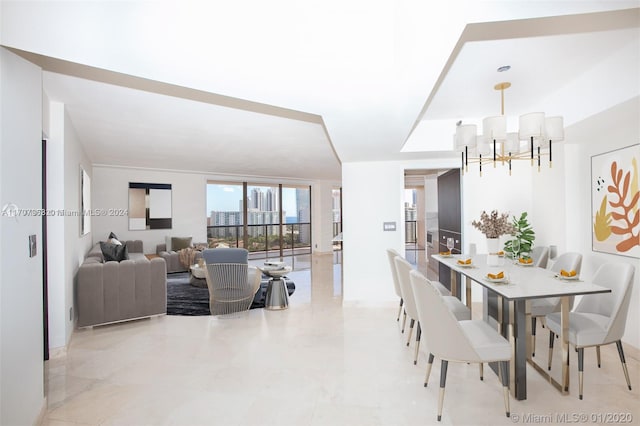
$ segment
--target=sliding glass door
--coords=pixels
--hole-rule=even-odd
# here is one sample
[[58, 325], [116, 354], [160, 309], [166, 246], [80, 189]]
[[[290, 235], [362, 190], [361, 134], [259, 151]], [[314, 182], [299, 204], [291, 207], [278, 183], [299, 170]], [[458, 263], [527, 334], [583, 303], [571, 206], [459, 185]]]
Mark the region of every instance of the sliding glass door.
[[215, 182], [211, 181], [207, 183], [207, 231], [209, 247], [214, 247], [223, 244], [233, 247], [245, 247], [253, 258], [273, 258], [298, 254], [311, 254], [311, 190], [309, 186], [296, 186], [277, 184]]

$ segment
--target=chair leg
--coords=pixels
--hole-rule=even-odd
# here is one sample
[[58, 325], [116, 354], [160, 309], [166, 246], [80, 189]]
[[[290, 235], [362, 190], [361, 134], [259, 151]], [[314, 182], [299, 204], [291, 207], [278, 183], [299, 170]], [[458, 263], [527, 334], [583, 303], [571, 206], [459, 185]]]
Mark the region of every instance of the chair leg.
[[601, 359], [600, 346], [596, 346], [596, 350], [597, 360], [598, 368], [601, 368]]
[[402, 311], [403, 304], [403, 300], [404, 299], [400, 298], [398, 314], [397, 319], [398, 323], [400, 318]]
[[434, 359], [434, 356], [431, 352], [429, 355], [428, 361], [425, 378], [424, 383], [424, 387], [427, 387], [430, 374]]
[[409, 331], [406, 346], [409, 346], [413, 331], [414, 325], [415, 325], [415, 321], [416, 320], [412, 319], [410, 321]]
[[579, 399], [583, 400], [583, 381], [584, 359], [584, 348], [577, 348], [578, 354], [578, 359], [579, 391]]
[[531, 316], [531, 324], [532, 344], [532, 357], [535, 357], [536, 337], [536, 322], [537, 324], [536, 317]]
[[483, 381], [483, 363], [479, 363], [479, 370], [480, 376], [480, 380]]
[[622, 364], [623, 370], [628, 387], [629, 390], [633, 390], [632, 389], [630, 382], [629, 375], [625, 359], [621, 340], [617, 340], [616, 344], [621, 362]]
[[506, 417], [510, 417], [510, 409], [509, 390], [508, 388], [509, 384], [508, 375], [509, 365], [509, 361], [501, 361], [500, 364], [501, 378], [503, 387], [504, 403], [505, 403]]
[[440, 389], [439, 395], [438, 406], [438, 411], [437, 420], [441, 422], [445, 389], [446, 381], [446, 377], [448, 364], [448, 360], [442, 360], [441, 363]]
[[552, 357], [554, 342], [555, 336], [554, 338], [554, 334], [550, 329], [549, 346], [548, 366], [548, 370], [551, 371]]
[[406, 310], [405, 310], [403, 315], [403, 319], [401, 332], [404, 333], [405, 329], [406, 322], [407, 316]]
[[421, 337], [421, 328], [419, 320], [417, 323], [416, 337], [416, 341], [414, 357], [414, 365], [417, 365], [417, 361], [419, 352], [419, 349]]

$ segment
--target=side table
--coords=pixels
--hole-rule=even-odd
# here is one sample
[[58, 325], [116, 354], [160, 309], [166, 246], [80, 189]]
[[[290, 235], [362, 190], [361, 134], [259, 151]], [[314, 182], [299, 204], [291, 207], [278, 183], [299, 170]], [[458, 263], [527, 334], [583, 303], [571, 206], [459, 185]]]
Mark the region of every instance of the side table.
[[292, 268], [287, 266], [276, 268], [265, 266], [266, 267], [259, 268], [264, 274], [270, 277], [266, 290], [265, 301], [265, 309], [270, 310], [281, 310], [288, 309], [289, 301], [288, 290], [286, 286], [285, 275], [291, 272]]

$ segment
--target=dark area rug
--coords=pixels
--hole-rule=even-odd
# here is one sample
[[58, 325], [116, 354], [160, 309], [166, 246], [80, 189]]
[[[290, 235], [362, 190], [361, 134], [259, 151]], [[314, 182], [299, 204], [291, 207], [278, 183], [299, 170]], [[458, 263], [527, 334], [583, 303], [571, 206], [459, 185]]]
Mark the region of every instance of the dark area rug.
[[[186, 272], [172, 273], [167, 275], [167, 315], [182, 315], [189, 316], [210, 315], [209, 302], [209, 295], [208, 288], [197, 287], [190, 284], [190, 275], [187, 271]], [[263, 308], [265, 304], [266, 289], [268, 282], [268, 277], [263, 277], [260, 288], [255, 296], [250, 309]], [[295, 284], [290, 279], [285, 279], [289, 295], [292, 295], [295, 290]]]

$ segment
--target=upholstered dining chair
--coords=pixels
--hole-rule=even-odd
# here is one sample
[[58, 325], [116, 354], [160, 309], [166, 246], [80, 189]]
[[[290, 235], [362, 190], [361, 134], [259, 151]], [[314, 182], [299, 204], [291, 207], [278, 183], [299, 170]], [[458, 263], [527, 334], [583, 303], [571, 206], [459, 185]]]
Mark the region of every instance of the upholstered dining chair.
[[[583, 399], [584, 348], [595, 346], [597, 351], [599, 368], [600, 364], [599, 348], [604, 345], [616, 343], [628, 389], [631, 390], [629, 375], [625, 360], [621, 339], [624, 333], [631, 296], [634, 271], [634, 267], [630, 264], [618, 263], [608, 263], [599, 267], [592, 280], [593, 283], [611, 289], [610, 293], [584, 295], [574, 310], [569, 313], [569, 330], [568, 341], [578, 350], [579, 398]], [[546, 316], [546, 323], [551, 333], [549, 348], [549, 369], [551, 368], [554, 334], [559, 334], [561, 330], [561, 322], [560, 313], [552, 313]]]
[[[559, 297], [535, 299], [531, 300], [531, 326], [532, 348], [532, 356], [535, 356], [537, 318], [544, 317], [548, 314], [560, 311], [561, 301]], [[578, 275], [581, 269], [582, 254], [573, 252], [567, 252], [559, 256], [553, 264], [550, 269], [553, 272], [559, 273], [563, 269], [567, 271], [575, 270]], [[570, 297], [570, 310], [573, 306], [574, 302], [574, 297]]]
[[534, 266], [544, 268], [548, 267], [547, 266], [549, 255], [549, 247], [545, 246], [534, 246], [531, 252], [531, 257], [533, 261]]
[[[396, 265], [397, 275], [404, 301], [405, 313], [408, 317], [410, 321], [406, 346], [409, 346], [415, 324], [418, 319], [414, 296], [410, 285], [409, 274], [413, 269], [412, 265], [407, 260], [400, 256], [396, 256], [394, 260]], [[414, 360], [414, 364], [417, 363], [417, 356], [421, 333], [420, 323], [418, 321], [416, 335], [416, 348]]]
[[[396, 294], [400, 299], [399, 304], [399, 308], [397, 317], [397, 321], [399, 321], [402, 312], [403, 304], [404, 303], [401, 289], [400, 284], [398, 280], [397, 274], [397, 270], [395, 262], [395, 258], [401, 255], [395, 250], [390, 248], [386, 250], [390, 266], [392, 278], [394, 286], [394, 290]], [[405, 316], [402, 329], [404, 332], [404, 321], [406, 321], [406, 314]]]
[[204, 250], [202, 256], [206, 263], [206, 280], [209, 291], [210, 303], [210, 311], [212, 315], [222, 315], [245, 311], [249, 309], [256, 293], [260, 286], [261, 272], [256, 268], [248, 265], [248, 250], [240, 248], [217, 248]]
[[[417, 323], [416, 340], [414, 359], [414, 365], [417, 364], [421, 335], [421, 324], [418, 318], [415, 295], [412, 289], [410, 274], [414, 270], [411, 264], [402, 257], [398, 257], [395, 259], [398, 276], [398, 279], [401, 286], [403, 295], [405, 295], [405, 309], [411, 320], [407, 342], [407, 346], [409, 346], [413, 328], [415, 323]], [[458, 320], [466, 320], [471, 318], [471, 312], [460, 300], [453, 296], [443, 296], [444, 302], [448, 308]], [[443, 284], [430, 282], [433, 287], [442, 295], [439, 288]]]
[[415, 296], [419, 318], [423, 326], [430, 352], [430, 363], [434, 356], [441, 359], [440, 394], [439, 393], [437, 420], [441, 422], [448, 365], [449, 361], [471, 363], [499, 362], [502, 382], [506, 416], [510, 416], [508, 381], [509, 362], [511, 358], [511, 347], [508, 341], [503, 337], [487, 323], [482, 320], [468, 320], [458, 321], [445, 303], [443, 297], [432, 283], [428, 280], [419, 271], [411, 271], [410, 276], [411, 285]]

